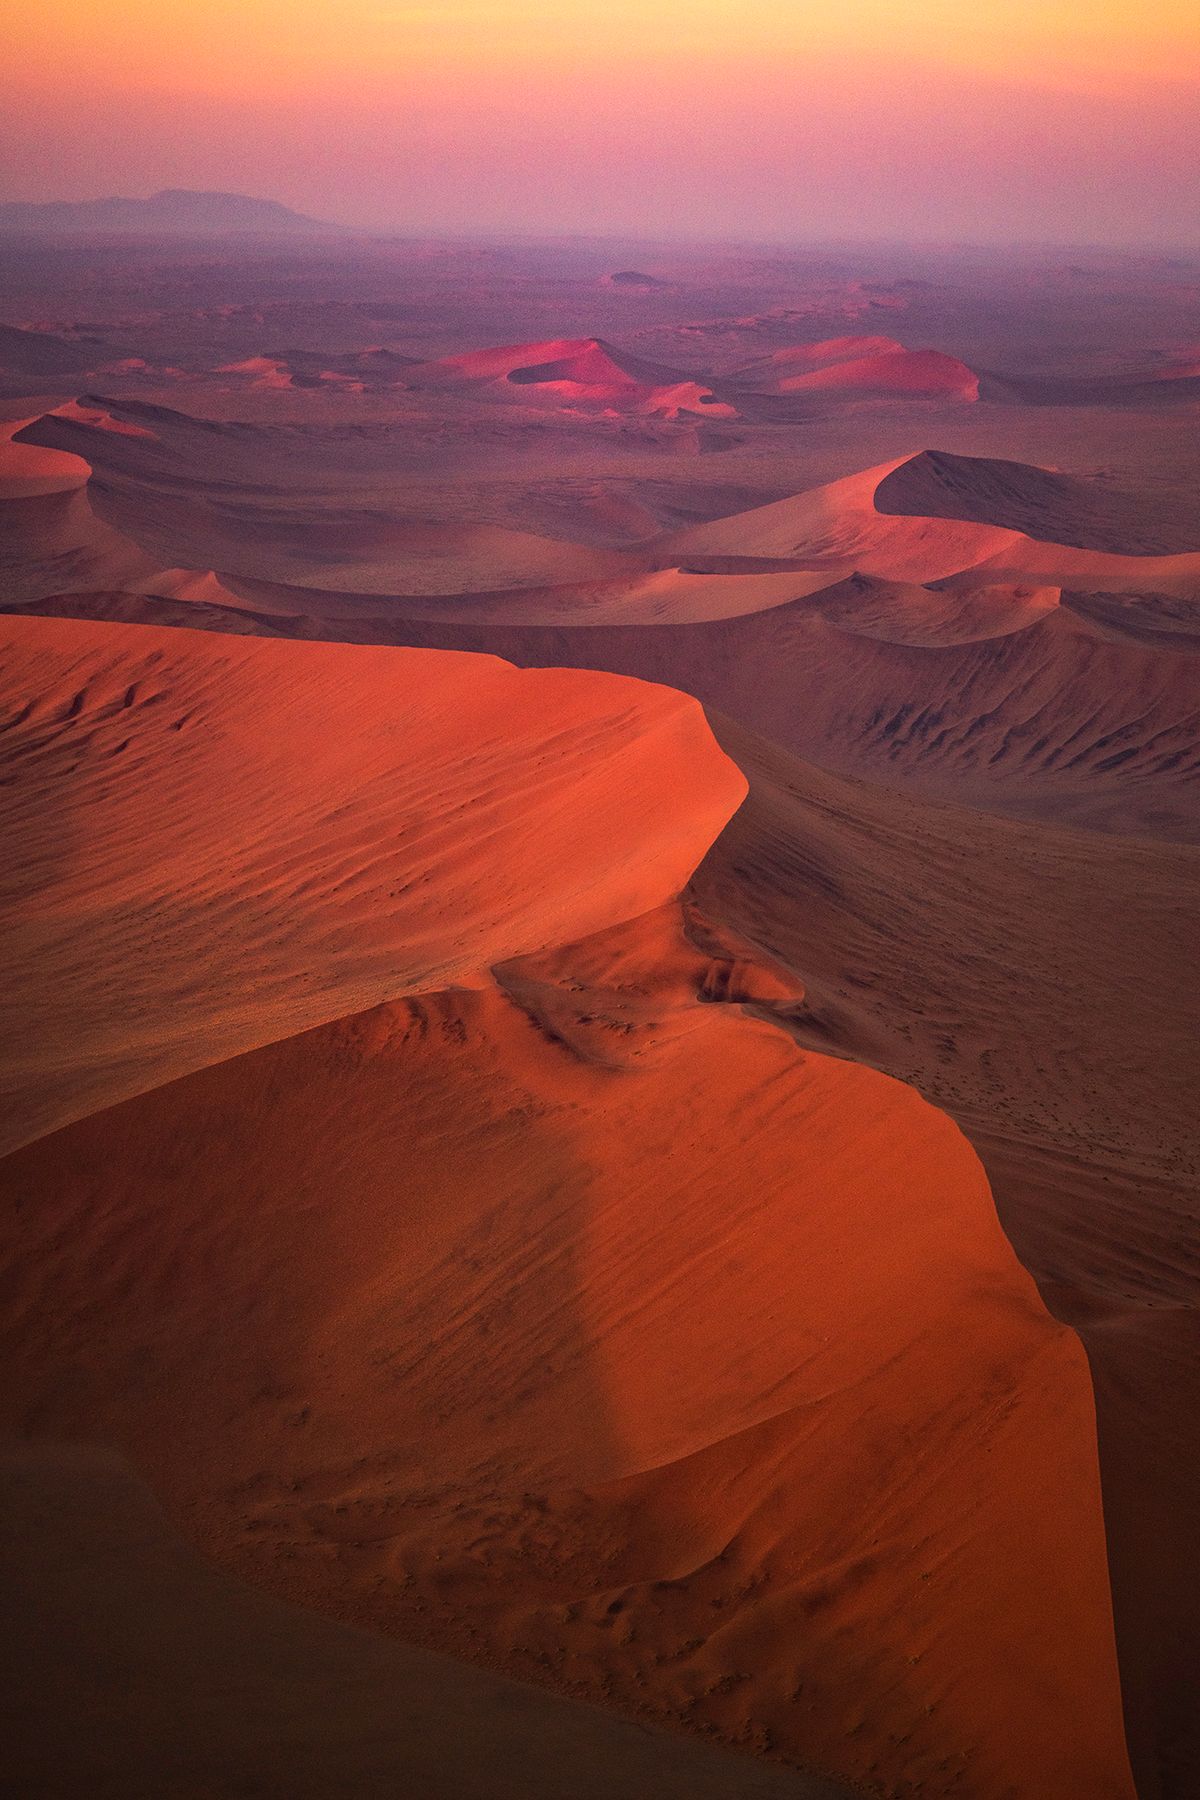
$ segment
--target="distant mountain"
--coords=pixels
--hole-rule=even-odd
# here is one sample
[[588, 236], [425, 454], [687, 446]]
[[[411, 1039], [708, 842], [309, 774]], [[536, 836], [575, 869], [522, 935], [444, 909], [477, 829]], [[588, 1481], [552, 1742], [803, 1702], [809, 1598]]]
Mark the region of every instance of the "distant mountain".
[[16, 202], [0, 203], [0, 232], [48, 235], [109, 234], [139, 234], [213, 237], [244, 233], [293, 236], [338, 234], [342, 228], [301, 215], [276, 201], [225, 192], [165, 189], [146, 199], [115, 197], [94, 200], [35, 203]]
[[630, 287], [646, 289], [664, 288], [668, 284], [651, 275], [638, 270], [620, 270], [606, 275], [601, 278], [603, 285], [615, 287]]

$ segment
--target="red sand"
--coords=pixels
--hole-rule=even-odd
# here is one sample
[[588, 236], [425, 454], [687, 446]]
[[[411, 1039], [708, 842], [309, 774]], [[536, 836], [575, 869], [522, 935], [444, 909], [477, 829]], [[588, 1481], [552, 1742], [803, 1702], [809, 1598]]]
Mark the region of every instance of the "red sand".
[[2, 1028], [6, 1087], [6, 1147], [197, 1066], [414, 987], [473, 979], [494, 959], [642, 911], [677, 891], [744, 791], [744, 781], [712, 743], [697, 705], [679, 695], [589, 673], [523, 674], [496, 660], [312, 645], [279, 650], [264, 642], [33, 618], [3, 620], [0, 638], [10, 718], [3, 751], [23, 777], [0, 795], [11, 871], [6, 885]]

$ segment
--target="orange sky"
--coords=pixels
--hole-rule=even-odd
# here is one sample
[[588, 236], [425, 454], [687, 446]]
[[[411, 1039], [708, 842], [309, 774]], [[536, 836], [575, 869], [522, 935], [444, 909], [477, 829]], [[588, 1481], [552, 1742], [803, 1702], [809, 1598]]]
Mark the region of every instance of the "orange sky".
[[1200, 119], [1200, 7], [1188, 0], [780, 0], [181, 0], [55, 0], [0, 27], [6, 79], [0, 114], [4, 197], [41, 198], [181, 185], [247, 188], [357, 223], [417, 228], [563, 229], [794, 236], [815, 232], [997, 238], [1017, 235], [1194, 243], [1200, 235], [1195, 197]]

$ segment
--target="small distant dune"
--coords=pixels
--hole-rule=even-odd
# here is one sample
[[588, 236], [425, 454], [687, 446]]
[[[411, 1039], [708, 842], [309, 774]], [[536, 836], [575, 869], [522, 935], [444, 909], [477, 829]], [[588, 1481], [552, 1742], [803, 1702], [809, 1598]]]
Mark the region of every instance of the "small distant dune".
[[589, 338], [514, 345], [466, 353], [407, 371], [407, 380], [416, 387], [455, 381], [505, 383], [530, 392], [519, 395], [525, 401], [676, 418], [689, 413], [711, 417], [733, 417], [736, 409], [718, 395], [711, 386], [675, 369], [629, 354], [598, 338]]
[[959, 360], [935, 350], [910, 350], [894, 338], [850, 336], [784, 348], [745, 368], [738, 378], [759, 393], [779, 395], [818, 393], [851, 396], [910, 395], [975, 400], [979, 394], [979, 376]]

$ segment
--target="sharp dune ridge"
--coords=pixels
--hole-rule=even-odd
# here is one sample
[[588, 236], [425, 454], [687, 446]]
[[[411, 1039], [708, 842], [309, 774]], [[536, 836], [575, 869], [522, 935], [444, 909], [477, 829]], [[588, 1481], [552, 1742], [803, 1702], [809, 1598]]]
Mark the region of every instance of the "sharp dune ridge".
[[[496, 660], [317, 645], [296, 646], [287, 683], [271, 682], [279, 650], [257, 639], [191, 638], [149, 628], [30, 618], [6, 621], [4, 755], [20, 779], [8, 794], [6, 837], [15, 854], [4, 902], [21, 926], [8, 934], [4, 1013], [7, 1145], [182, 1071], [430, 980], [475, 979], [498, 955], [667, 898], [678, 889], [745, 786], [708, 738], [699, 707], [683, 697], [596, 675], [527, 676]], [[145, 844], [119, 877], [120, 910], [97, 917], [93, 887], [114, 846]], [[455, 837], [468, 822], [500, 861], [524, 847], [519, 874], [458, 859]], [[661, 807], [673, 759], [712, 772], [688, 806]], [[538, 689], [536, 717], [517, 730], [522, 695]], [[114, 1046], [112, 1011], [120, 992], [126, 1047]], [[246, 755], [270, 712], [269, 753]], [[618, 854], [607, 840], [620, 822], [627, 842]], [[632, 779], [619, 796], [608, 797], [623, 767]], [[39, 974], [54, 963], [60, 978], [48, 989]], [[177, 968], [184, 993], [164, 978]], [[62, 799], [47, 813], [40, 794]], [[176, 795], [197, 786], [185, 809]]]

